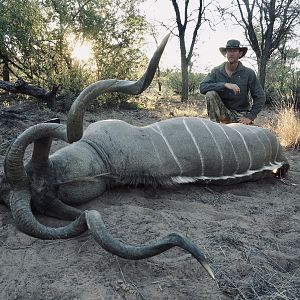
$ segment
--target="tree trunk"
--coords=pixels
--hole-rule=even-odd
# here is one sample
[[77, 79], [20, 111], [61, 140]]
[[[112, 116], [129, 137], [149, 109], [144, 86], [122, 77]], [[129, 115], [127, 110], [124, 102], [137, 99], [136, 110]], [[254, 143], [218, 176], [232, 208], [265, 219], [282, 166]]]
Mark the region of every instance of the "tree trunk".
[[189, 77], [188, 68], [188, 64], [186, 60], [182, 58], [181, 64], [182, 82], [182, 88], [181, 101], [183, 102], [187, 102], [188, 100], [189, 92], [188, 75]]
[[162, 90], [162, 84], [160, 78], [161, 75], [159, 65], [157, 68], [157, 72], [156, 73], [157, 77], [158, 91], [161, 92]]
[[[182, 83], [182, 87], [181, 102], [188, 102], [189, 90], [189, 73], [188, 68], [192, 58], [198, 32], [202, 22], [202, 17], [204, 13], [204, 7], [203, 9], [204, 0], [198, 0], [200, 6], [193, 12], [197, 12], [197, 18], [192, 17], [193, 13], [188, 13], [189, 0], [186, 0], [184, 4], [184, 16], [182, 19], [180, 11], [178, 3], [181, 1], [175, 0], [171, 0], [175, 11], [178, 32], [180, 44], [181, 60]], [[192, 39], [190, 47], [187, 56], [187, 52], [185, 42], [185, 31], [186, 33], [188, 23], [195, 20], [195, 27], [192, 34]]]
[[265, 55], [262, 55], [259, 61], [258, 62], [258, 77], [262, 87], [264, 90], [265, 86], [266, 72], [267, 59]]
[[186, 48], [185, 44], [184, 33], [182, 32], [180, 32], [179, 37], [180, 42], [181, 62], [181, 68], [182, 82], [182, 86], [181, 101], [183, 102], [187, 102], [188, 100], [189, 89], [188, 88], [188, 78], [189, 74], [188, 69], [188, 62], [186, 56]]

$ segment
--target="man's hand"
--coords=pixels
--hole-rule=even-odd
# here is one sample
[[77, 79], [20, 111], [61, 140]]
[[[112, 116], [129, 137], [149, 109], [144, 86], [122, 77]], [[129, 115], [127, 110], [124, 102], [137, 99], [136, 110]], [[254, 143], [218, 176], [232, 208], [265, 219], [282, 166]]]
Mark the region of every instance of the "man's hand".
[[251, 123], [254, 121], [246, 117], [240, 117], [236, 119], [239, 121], [237, 122], [247, 125], [253, 124]]
[[225, 82], [224, 87], [233, 91], [235, 95], [240, 93], [240, 89], [238, 85], [230, 83], [226, 83]]

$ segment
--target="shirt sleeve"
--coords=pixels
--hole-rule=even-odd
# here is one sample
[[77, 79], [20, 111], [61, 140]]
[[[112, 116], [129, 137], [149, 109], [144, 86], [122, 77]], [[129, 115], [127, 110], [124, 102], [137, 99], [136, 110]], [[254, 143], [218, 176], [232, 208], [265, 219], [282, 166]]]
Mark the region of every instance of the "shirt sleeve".
[[202, 81], [200, 84], [200, 92], [201, 94], [205, 94], [209, 91], [212, 91], [221, 92], [225, 90], [224, 84], [226, 83], [224, 82], [217, 82], [216, 77], [216, 72], [214, 68]]
[[253, 100], [253, 103], [249, 113], [247, 113], [246, 116], [247, 117], [253, 120], [257, 117], [258, 114], [262, 109], [265, 103], [265, 94], [259, 81], [253, 70], [252, 72], [250, 82], [250, 94]]

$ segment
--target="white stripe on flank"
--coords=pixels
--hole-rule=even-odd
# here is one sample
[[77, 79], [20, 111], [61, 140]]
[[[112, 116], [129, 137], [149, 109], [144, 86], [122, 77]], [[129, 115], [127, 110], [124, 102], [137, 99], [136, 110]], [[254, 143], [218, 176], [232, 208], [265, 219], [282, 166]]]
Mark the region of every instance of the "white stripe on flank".
[[236, 174], [239, 169], [240, 166], [238, 158], [234, 147], [230, 139], [229, 138], [229, 137], [225, 131], [222, 125], [218, 123], [217, 123], [220, 127], [226, 137], [230, 144], [233, 151], [237, 166], [236, 169], [233, 174]]
[[160, 135], [160, 132], [153, 127], [153, 125], [158, 125], [156, 124], [157, 123], [153, 124], [147, 127], [153, 130], [155, 132]]
[[212, 138], [215, 143], [221, 158], [221, 165], [220, 176], [222, 176], [224, 172], [224, 159], [223, 154], [220, 148], [220, 147], [211, 131], [208, 127], [206, 123], [201, 119], [200, 119], [201, 121], [204, 125], [210, 134]]
[[260, 131], [264, 134], [269, 144], [270, 148], [268, 149], [270, 149], [269, 154], [269, 160], [268, 160], [271, 164], [272, 158], [272, 145], [270, 140], [268, 136], [264, 130]]
[[203, 156], [199, 147], [197, 143], [195, 138], [190, 129], [186, 123], [185, 118], [183, 118], [183, 123], [187, 131], [190, 135], [193, 141], [198, 153], [200, 159], [201, 165], [201, 176], [203, 176], [205, 168], [205, 163], [203, 157]]
[[150, 136], [149, 138], [156, 154], [158, 160], [161, 165], [162, 163], [162, 162], [158, 151], [156, 147], [152, 138]]
[[264, 164], [267, 158], [267, 150], [263, 142], [260, 137], [258, 130], [255, 129], [261, 129], [258, 127], [253, 126], [249, 126], [245, 128], [249, 129], [248, 130], [255, 134], [262, 146], [263, 146], [265, 154], [264, 162]]
[[165, 136], [163, 134], [161, 129], [157, 123], [155, 124], [154, 124], [158, 130], [157, 132], [152, 126], [150, 128], [156, 132], [162, 137], [166, 144], [168, 148], [168, 149], [172, 155], [174, 159], [180, 170], [180, 174], [181, 176], [183, 172], [182, 167], [178, 159], [172, 149], [172, 148], [169, 143]]
[[249, 157], [249, 165], [248, 170], [251, 170], [252, 164], [252, 159], [251, 154], [245, 140], [243, 136], [239, 131], [232, 127], [231, 127], [233, 130], [237, 132], [242, 139], [243, 142]]

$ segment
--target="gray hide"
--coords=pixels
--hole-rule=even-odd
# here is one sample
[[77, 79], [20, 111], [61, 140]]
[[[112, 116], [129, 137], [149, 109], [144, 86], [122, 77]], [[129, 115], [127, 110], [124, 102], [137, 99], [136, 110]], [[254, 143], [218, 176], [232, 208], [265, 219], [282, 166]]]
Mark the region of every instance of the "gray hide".
[[[165, 185], [170, 184], [194, 182], [199, 180], [208, 182], [227, 183], [259, 179], [287, 165], [282, 148], [275, 136], [265, 129], [258, 127], [238, 124], [222, 125], [202, 118], [182, 117], [159, 122], [143, 127], [137, 127], [118, 120], [108, 120], [96, 122], [88, 127], [79, 141], [58, 151], [50, 157], [52, 166], [51, 173], [46, 175], [52, 177], [54, 182], [58, 183], [67, 182], [59, 189], [64, 195], [60, 197], [69, 203], [81, 202], [100, 195], [110, 184], [116, 182], [120, 184], [144, 184], [148, 185], [159, 184]], [[79, 177], [93, 177], [101, 174], [108, 175], [95, 177], [94, 181], [84, 181], [79, 185], [71, 181]], [[87, 188], [83, 189], [82, 183]]]

